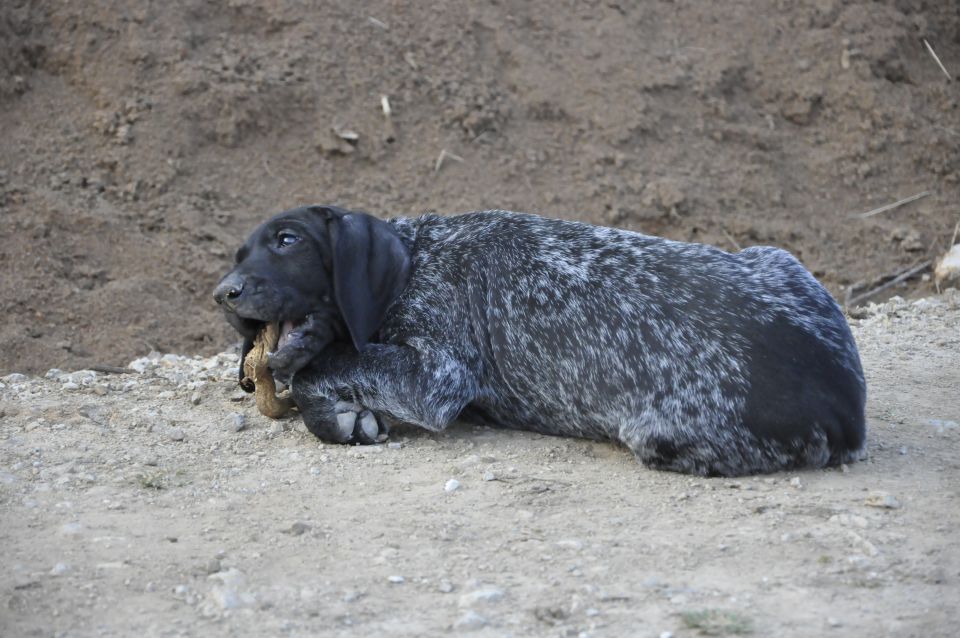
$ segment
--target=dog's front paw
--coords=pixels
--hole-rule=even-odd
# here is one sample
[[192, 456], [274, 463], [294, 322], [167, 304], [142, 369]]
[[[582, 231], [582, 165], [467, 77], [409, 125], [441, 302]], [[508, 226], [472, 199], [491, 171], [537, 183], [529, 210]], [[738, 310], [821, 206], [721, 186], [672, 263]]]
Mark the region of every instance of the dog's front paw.
[[316, 354], [310, 349], [302, 347], [298, 345], [291, 345], [278, 349], [276, 352], [268, 353], [268, 366], [278, 380], [289, 382], [290, 378], [301, 369], [307, 366]]
[[388, 438], [389, 428], [383, 419], [379, 418], [372, 412], [354, 403], [341, 401], [335, 404], [337, 425], [342, 441], [350, 443], [357, 443], [365, 445], [383, 442]]

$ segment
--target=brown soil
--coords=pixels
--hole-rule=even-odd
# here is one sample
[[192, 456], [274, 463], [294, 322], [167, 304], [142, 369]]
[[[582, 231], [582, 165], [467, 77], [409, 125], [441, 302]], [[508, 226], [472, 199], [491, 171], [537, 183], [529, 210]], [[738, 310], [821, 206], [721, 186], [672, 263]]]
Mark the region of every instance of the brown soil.
[[[726, 246], [775, 243], [794, 252], [836, 293], [942, 253], [960, 212], [960, 113], [957, 83], [948, 82], [921, 42], [928, 40], [949, 70], [960, 70], [960, 12], [955, 2], [814, 0], [799, 2], [651, 2], [645, 3], [524, 1], [419, 3], [331, 1], [307, 7], [299, 3], [237, 0], [228, 3], [116, 0], [106, 3], [7, 0], [0, 7], [0, 291], [5, 320], [0, 330], [0, 371], [32, 371], [123, 363], [149, 350], [212, 353], [234, 340], [210, 300], [210, 290], [243, 237], [266, 215], [302, 203], [337, 203], [386, 215], [499, 207], [574, 218]], [[849, 216], [924, 191], [933, 194], [914, 203], [861, 221]], [[383, 94], [392, 106], [392, 133], [380, 108]], [[359, 133], [354, 145], [333, 130]]]

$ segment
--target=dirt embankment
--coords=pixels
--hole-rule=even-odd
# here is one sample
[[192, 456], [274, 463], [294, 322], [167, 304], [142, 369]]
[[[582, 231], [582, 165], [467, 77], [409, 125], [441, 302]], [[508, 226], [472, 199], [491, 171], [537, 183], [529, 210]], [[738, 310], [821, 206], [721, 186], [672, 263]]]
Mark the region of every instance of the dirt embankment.
[[[136, 0], [93, 3], [13, 0], [0, 5], [0, 292], [5, 322], [0, 327], [0, 371], [27, 371], [122, 363], [152, 350], [212, 354], [232, 340], [208, 296], [244, 234], [269, 213], [305, 202], [334, 202], [384, 215], [499, 207], [576, 218], [726, 246], [773, 244], [791, 249], [840, 297], [852, 286], [922, 262], [941, 253], [960, 212], [960, 115], [956, 82], [949, 83], [922, 43], [929, 42], [951, 73], [960, 68], [960, 17], [953, 2], [839, 0], [709, 3], [689, 1], [640, 3], [446, 2], [441, 12], [429, 4], [338, 0], [311, 6], [282, 1], [178, 2], [173, 6]], [[911, 204], [864, 220], [848, 216], [927, 190], [932, 194]], [[382, 95], [393, 108], [389, 128], [382, 113]]]

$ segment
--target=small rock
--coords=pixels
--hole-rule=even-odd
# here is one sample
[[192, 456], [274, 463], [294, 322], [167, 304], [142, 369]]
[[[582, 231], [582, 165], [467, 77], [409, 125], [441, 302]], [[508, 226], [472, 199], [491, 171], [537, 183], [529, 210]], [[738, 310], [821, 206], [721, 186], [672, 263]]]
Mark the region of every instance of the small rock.
[[453, 624], [453, 628], [457, 630], [462, 630], [469, 631], [481, 629], [488, 624], [488, 620], [483, 616], [470, 609], [457, 619]]
[[901, 507], [901, 503], [892, 495], [886, 492], [878, 491], [868, 495], [864, 502], [865, 505], [878, 508], [891, 509], [897, 509]]
[[555, 542], [558, 547], [570, 549], [574, 550], [579, 551], [583, 549], [584, 545], [582, 541], [578, 539], [565, 539]]
[[673, 638], [673, 633], [669, 631], [664, 631], [659, 634], [659, 638]]
[[61, 527], [60, 534], [67, 536], [75, 536], [81, 534], [83, 530], [83, 526], [78, 522], [73, 522], [65, 524]]
[[448, 580], [443, 579], [439, 582], [438, 586], [438, 590], [442, 593], [452, 593], [454, 590], [454, 585]]
[[444, 489], [446, 492], [451, 493], [459, 489], [460, 487], [460, 482], [455, 479], [450, 479], [445, 483]]
[[495, 481], [497, 477], [496, 476], [492, 471], [488, 470], [483, 473], [482, 477], [483, 481]]
[[393, 584], [401, 584], [405, 582], [405, 578], [401, 575], [392, 575], [388, 577], [388, 581]]
[[23, 374], [19, 373], [12, 373], [0, 378], [4, 382], [10, 384], [20, 383], [27, 380], [27, 376]]
[[208, 574], [215, 574], [221, 571], [222, 567], [220, 560], [213, 558], [208, 561], [204, 566], [204, 571]]
[[837, 628], [842, 626], [842, 625], [841, 621], [837, 619], [832, 617], [828, 617], [827, 622], [828, 625], [832, 628]]
[[185, 433], [183, 429], [178, 427], [173, 427], [169, 429], [167, 434], [170, 439], [174, 441], [183, 441], [185, 438]]
[[65, 574], [71, 570], [71, 566], [65, 563], [57, 563], [51, 570], [49, 573], [54, 576], [59, 576]]
[[676, 181], [669, 179], [662, 179], [647, 183], [640, 197], [641, 204], [648, 209], [653, 208], [669, 213], [684, 210], [687, 198]]
[[225, 420], [225, 424], [227, 428], [235, 432], [239, 432], [243, 430], [247, 427], [247, 421], [245, 415], [238, 413], [230, 413]]
[[284, 532], [294, 536], [299, 536], [303, 534], [310, 529], [310, 525], [299, 521], [292, 524], [291, 527], [286, 530]]
[[80, 386], [76, 383], [71, 381], [63, 384], [62, 389], [66, 391], [74, 391], [78, 390]]
[[801, 480], [799, 476], [796, 476], [790, 479], [790, 485], [795, 488], [798, 489], [802, 489], [803, 487]]
[[190, 399], [191, 404], [195, 405], [199, 405], [201, 402], [201, 395], [197, 392], [193, 393]]
[[403, 445], [399, 442], [389, 442], [387, 445], [388, 449], [401, 449]]
[[464, 594], [460, 597], [458, 603], [460, 607], [468, 608], [480, 603], [488, 604], [500, 601], [506, 596], [503, 590], [493, 586], [487, 586]]

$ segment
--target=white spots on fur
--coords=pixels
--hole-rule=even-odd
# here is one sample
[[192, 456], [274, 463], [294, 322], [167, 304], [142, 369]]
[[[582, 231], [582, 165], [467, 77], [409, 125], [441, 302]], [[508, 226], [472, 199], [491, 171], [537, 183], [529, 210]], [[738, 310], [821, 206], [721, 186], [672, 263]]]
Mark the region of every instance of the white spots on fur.
[[[825, 344], [862, 386], [862, 374], [854, 342], [836, 303], [794, 257], [779, 249], [754, 247], [733, 255], [708, 246], [669, 241], [632, 232], [502, 211], [489, 211], [452, 217], [429, 216], [392, 221], [413, 254], [410, 284], [393, 305], [381, 330], [382, 343], [329, 378], [311, 379], [315, 395], [331, 401], [347, 397], [376, 412], [432, 430], [442, 429], [468, 404], [502, 426], [559, 434], [621, 440], [646, 463], [685, 472], [735, 474], [803, 465], [823, 466], [831, 455], [825, 434], [811, 423], [812, 434], [796, 444], [759, 438], [740, 422], [750, 388], [747, 357], [754, 337], [746, 328], [747, 320], [764, 323], [784, 321]], [[667, 448], [678, 453], [665, 460], [661, 453]]]

